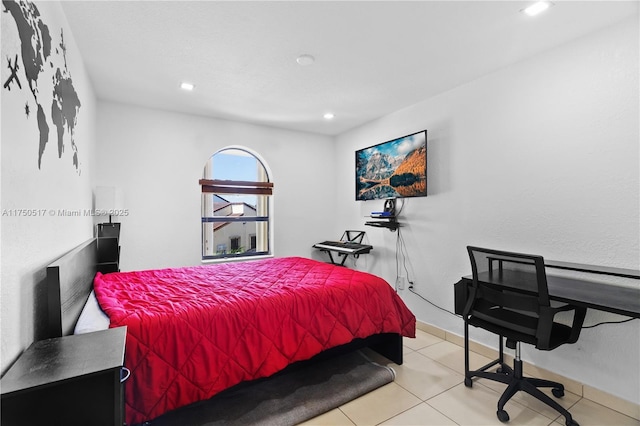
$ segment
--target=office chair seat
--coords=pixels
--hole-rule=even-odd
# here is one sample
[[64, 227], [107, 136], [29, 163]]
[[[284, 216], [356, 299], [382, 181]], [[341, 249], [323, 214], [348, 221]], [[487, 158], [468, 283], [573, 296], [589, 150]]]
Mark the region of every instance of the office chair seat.
[[515, 342], [521, 342], [531, 344], [542, 350], [551, 350], [571, 341], [572, 328], [566, 325], [553, 322], [548, 344], [546, 348], [537, 347], [538, 341], [537, 336], [521, 332], [515, 331], [502, 327], [490, 322], [476, 317], [472, 317], [467, 321], [470, 325], [490, 331], [495, 334], [501, 335], [506, 337], [506, 346], [511, 349], [515, 349]]
[[[543, 257], [468, 246], [473, 274], [473, 282], [468, 294], [463, 313], [465, 334], [465, 386], [472, 387], [474, 377], [497, 381], [507, 385], [497, 404], [497, 417], [502, 422], [509, 422], [509, 415], [504, 409], [505, 405], [516, 392], [524, 391], [558, 411], [564, 417], [566, 426], [579, 426], [568, 411], [538, 388], [552, 387], [552, 395], [557, 398], [564, 396], [564, 387], [561, 383], [523, 376], [523, 367], [520, 355], [521, 343], [530, 344], [541, 350], [553, 350], [561, 345], [577, 342], [587, 309], [569, 305], [550, 307]], [[499, 358], [477, 370], [469, 370], [469, 325], [487, 330], [499, 336]], [[504, 363], [503, 340], [506, 340], [506, 346], [516, 350], [513, 368]], [[571, 326], [554, 321], [554, 317], [558, 312], [573, 312], [573, 322]], [[492, 367], [498, 365], [497, 372], [487, 371]]]

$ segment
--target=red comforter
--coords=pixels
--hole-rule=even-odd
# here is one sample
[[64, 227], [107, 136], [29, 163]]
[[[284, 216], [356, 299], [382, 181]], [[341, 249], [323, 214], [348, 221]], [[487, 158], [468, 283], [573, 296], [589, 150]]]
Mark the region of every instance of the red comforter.
[[399, 333], [408, 337], [415, 337], [415, 318], [386, 281], [370, 274], [302, 258], [293, 257], [195, 267], [106, 274], [97, 274], [94, 281], [95, 292], [100, 305], [109, 317], [111, 327], [127, 325], [126, 364], [132, 375], [126, 383], [126, 422], [132, 424], [150, 420], [170, 410], [204, 399], [243, 381], [269, 376], [295, 361], [307, 359], [326, 349], [379, 333]]

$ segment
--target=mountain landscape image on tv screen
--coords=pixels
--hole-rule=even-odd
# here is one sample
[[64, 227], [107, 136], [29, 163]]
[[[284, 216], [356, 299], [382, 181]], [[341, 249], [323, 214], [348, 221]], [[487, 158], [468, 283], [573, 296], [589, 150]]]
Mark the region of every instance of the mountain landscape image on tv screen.
[[427, 186], [426, 171], [427, 167], [426, 148], [426, 130], [356, 151], [356, 200], [365, 200], [427, 196]]

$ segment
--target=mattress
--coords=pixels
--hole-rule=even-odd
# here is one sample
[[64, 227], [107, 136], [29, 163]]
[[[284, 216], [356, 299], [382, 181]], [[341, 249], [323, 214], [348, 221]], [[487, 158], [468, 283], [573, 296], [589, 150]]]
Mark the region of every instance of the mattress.
[[127, 326], [126, 366], [132, 373], [126, 384], [126, 420], [129, 425], [150, 420], [170, 410], [208, 398], [225, 389], [244, 381], [270, 376], [294, 362], [308, 359], [324, 350], [379, 333], [397, 333], [407, 337], [415, 337], [415, 318], [389, 284], [379, 277], [363, 272], [299, 257], [289, 257], [263, 260], [192, 267], [95, 275], [94, 288], [98, 302], [110, 320], [110, 327]]

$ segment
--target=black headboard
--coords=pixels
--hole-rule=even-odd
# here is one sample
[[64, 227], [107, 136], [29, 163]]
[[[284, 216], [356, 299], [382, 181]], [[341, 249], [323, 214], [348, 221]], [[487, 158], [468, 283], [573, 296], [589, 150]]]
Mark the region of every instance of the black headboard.
[[46, 267], [49, 319], [49, 337], [58, 337], [72, 334], [76, 323], [92, 289], [94, 277], [96, 273], [97, 257], [97, 244], [96, 239], [92, 238], [64, 255]]

